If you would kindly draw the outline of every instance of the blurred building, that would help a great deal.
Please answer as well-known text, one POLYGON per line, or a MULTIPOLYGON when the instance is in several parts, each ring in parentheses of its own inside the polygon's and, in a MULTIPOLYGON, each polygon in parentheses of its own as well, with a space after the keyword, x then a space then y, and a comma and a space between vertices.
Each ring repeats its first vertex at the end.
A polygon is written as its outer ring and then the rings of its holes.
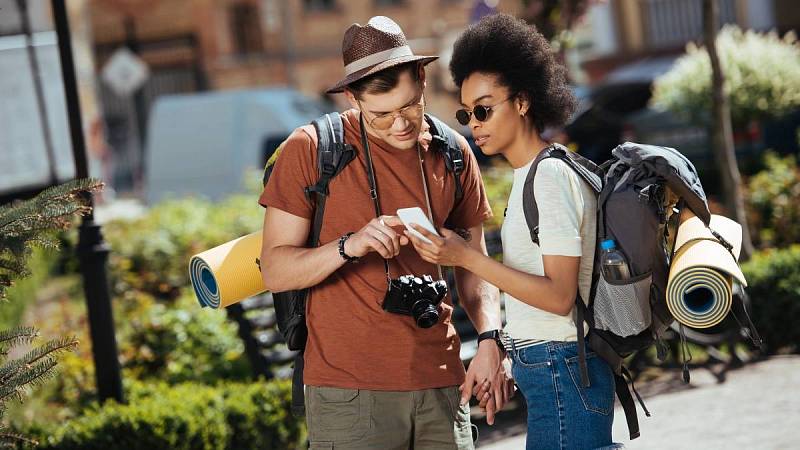
MULTIPOLYGON (((141 87, 129 95, 121 95, 107 83, 100 83, 101 96, 111 145, 115 150, 118 170, 140 179, 135 173, 142 160, 140 148, 145 147, 148 117, 154 100, 161 95, 225 89, 282 86, 294 88, 311 97, 324 97, 324 91, 342 76, 341 43, 344 31, 354 22, 365 23, 371 16, 386 15, 398 22, 411 42, 412 49, 419 54, 438 54, 449 51, 456 36, 473 18, 494 10, 515 12, 521 1, 460 0, 104 0, 90 0, 97 72, 101 73, 120 48, 129 48, 148 68, 148 77, 141 87)), ((427 100, 433 113, 448 119, 456 108, 456 102, 445 60, 429 65, 427 100)), ((331 109, 345 108, 343 96, 325 99, 332 102, 331 109)))
MULTIPOLYGON (((26 0, 20 4, 17 0, 0 0, 0 110, 0 203, 15 198, 23 198, 31 196, 48 186, 72 179, 75 173, 58 47, 49 0, 26 0), (25 23, 29 25, 30 41, 25 30, 25 23)), ((66 4, 71 26, 71 41, 88 158, 90 175, 108 180, 108 153, 103 136, 101 114, 96 93, 95 69, 89 17, 89 0, 69 0, 66 4)), ((111 188, 107 188, 103 194, 111 194, 111 188)))
MULTIPOLYGON (((708 193, 718 191, 719 185, 707 127, 670 112, 657 109, 650 105, 653 84, 658 77, 669 71, 679 56, 684 55, 688 42, 704 43, 702 0, 609 0, 595 3, 588 11, 581 24, 574 28, 573 45, 565 54, 572 79, 584 85, 576 89, 579 105, 576 113, 564 130, 573 148, 599 163, 609 158, 614 147, 624 141, 644 142, 678 149, 692 161, 701 173, 708 193)), ((774 30, 782 35, 800 27, 800 9, 796 0, 718 0, 720 25, 734 24, 740 28, 764 32, 774 30)), ((763 123, 751 123, 746 128, 734 129, 734 146, 740 167, 744 172, 757 165, 763 150, 769 148, 782 152, 797 152, 796 130, 800 124, 800 110, 783 118, 763 123)))
MULTIPOLYGON (((585 82, 596 82, 616 67, 641 59, 677 55, 684 52, 686 44, 691 41, 703 41, 702 0, 609 0, 592 6, 584 20, 584 24, 577 29, 575 62, 585 70, 585 82)), ((800 9, 796 0, 720 0, 720 24, 736 24, 741 28, 763 31, 776 30, 782 34, 800 27, 800 9)))

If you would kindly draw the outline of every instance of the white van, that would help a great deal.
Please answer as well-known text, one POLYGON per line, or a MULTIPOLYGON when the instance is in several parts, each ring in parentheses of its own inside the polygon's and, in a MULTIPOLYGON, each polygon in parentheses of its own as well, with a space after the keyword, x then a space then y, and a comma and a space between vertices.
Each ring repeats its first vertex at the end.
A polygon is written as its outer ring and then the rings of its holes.
POLYGON ((163 198, 191 195, 217 200, 244 189, 244 173, 250 168, 262 168, 273 151, 295 128, 311 122, 315 118, 327 112, 322 102, 315 101, 294 90, 286 88, 222 91, 184 95, 159 96, 150 115, 147 134, 145 176, 145 200, 150 205, 163 198))

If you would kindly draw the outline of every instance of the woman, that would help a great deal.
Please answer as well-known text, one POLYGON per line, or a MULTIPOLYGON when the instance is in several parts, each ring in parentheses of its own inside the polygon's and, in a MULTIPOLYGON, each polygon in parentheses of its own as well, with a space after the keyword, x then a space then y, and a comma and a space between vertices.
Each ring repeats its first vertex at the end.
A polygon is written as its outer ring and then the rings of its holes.
MULTIPOLYGON (((455 43, 450 69, 460 93, 463 109, 457 112, 458 121, 470 127, 477 146, 487 155, 502 154, 514 169, 514 181, 502 230, 503 264, 473 250, 457 233, 443 229, 440 237, 415 226, 433 243, 429 244, 407 233, 422 258, 437 264, 462 267, 499 287, 504 293, 507 318, 504 341, 512 359, 512 374, 528 405, 527 449, 567 449, 613 448, 611 436, 614 400, 614 383, 611 367, 587 347, 590 388, 581 387, 578 365, 574 309, 576 294, 589 298, 596 232, 596 200, 593 191, 566 163, 555 158, 544 159, 538 167, 533 188, 539 211, 539 246, 532 242, 522 208, 523 186, 531 164, 538 154, 549 145, 541 136, 545 127, 561 127, 574 109, 574 98, 566 81, 564 68, 556 62, 546 39, 533 28, 510 15, 488 16, 465 31, 455 43)), ((484 388, 479 397, 483 406, 489 397, 484 388)))

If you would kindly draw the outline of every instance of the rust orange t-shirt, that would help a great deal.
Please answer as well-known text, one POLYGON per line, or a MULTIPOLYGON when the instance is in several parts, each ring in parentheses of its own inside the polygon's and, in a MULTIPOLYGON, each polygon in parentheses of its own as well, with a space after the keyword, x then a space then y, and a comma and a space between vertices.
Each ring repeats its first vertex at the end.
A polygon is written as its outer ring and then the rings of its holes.
MULTIPOLYGON (((449 295, 441 305, 439 323, 428 329, 417 328, 412 317, 385 312, 381 307, 387 288, 384 265, 379 254, 372 252, 355 264, 346 264, 310 291, 307 303, 308 340, 305 352, 304 383, 308 385, 377 390, 408 391, 456 385, 464 381, 464 369, 459 357, 460 342, 451 321, 452 303, 449 295)), ((365 155, 360 140, 360 130, 357 110, 349 110, 342 114, 346 142, 355 146, 357 157, 331 181, 320 240, 323 245, 347 233, 358 231, 375 216, 374 204, 370 197, 365 155)), ((465 228, 476 226, 492 215, 474 156, 462 137, 465 169, 461 176, 464 196, 455 204, 455 183, 439 153, 423 151, 424 167, 430 193, 434 224, 438 229, 449 219, 449 226, 465 228)), ((316 145, 317 137, 312 125, 296 129, 283 145, 269 181, 259 199, 262 206, 278 208, 291 214, 312 220, 313 204, 304 194, 304 189, 317 181, 316 145)), ((371 136, 369 140, 382 213, 393 216, 397 209, 417 206, 428 212, 417 150, 400 150, 371 136)), ((389 264, 392 279, 407 274, 438 276, 435 265, 423 261, 409 243, 389 264)))

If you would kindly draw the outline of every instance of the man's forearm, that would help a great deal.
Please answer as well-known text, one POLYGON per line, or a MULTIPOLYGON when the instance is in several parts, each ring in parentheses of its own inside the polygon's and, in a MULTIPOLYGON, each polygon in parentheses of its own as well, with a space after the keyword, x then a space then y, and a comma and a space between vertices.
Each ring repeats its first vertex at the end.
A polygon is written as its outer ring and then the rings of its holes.
POLYGON ((338 253, 338 239, 319 247, 311 248, 288 246, 280 246, 261 252, 262 277, 265 285, 270 291, 277 292, 307 288, 319 284, 346 263, 338 253))
POLYGON ((471 272, 461 269, 456 269, 456 275, 458 287, 459 297, 463 307, 478 333, 490 330, 502 328, 502 324, 500 307, 499 290, 494 286, 483 280, 471 272))

